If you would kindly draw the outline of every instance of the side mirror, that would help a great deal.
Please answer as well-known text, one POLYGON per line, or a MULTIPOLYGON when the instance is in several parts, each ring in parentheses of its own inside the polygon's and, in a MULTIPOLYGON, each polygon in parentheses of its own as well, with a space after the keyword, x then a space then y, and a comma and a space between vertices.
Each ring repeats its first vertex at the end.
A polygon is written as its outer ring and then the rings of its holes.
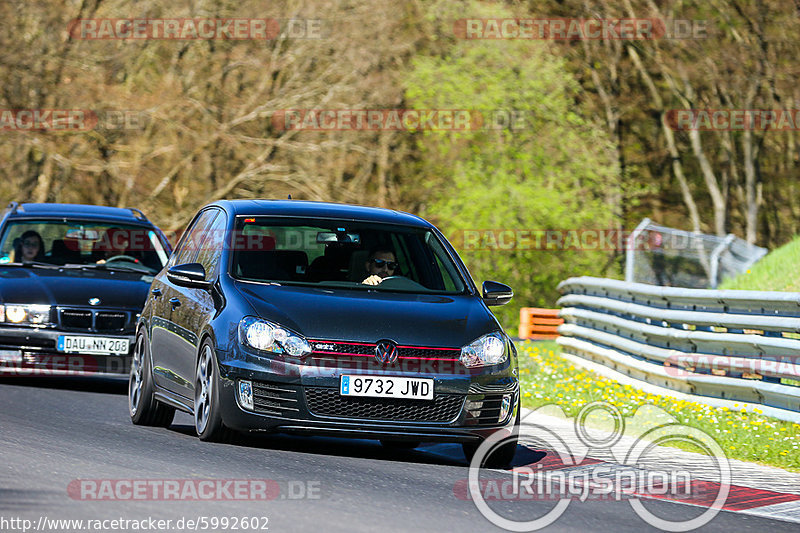
POLYGON ((176 285, 184 287, 207 289, 211 287, 211 282, 206 280, 206 273, 204 267, 199 263, 189 263, 175 266, 168 269, 167 274, 167 278, 176 285))
POLYGON ((513 290, 508 285, 493 281, 484 281, 482 285, 483 301, 489 306, 497 306, 507 304, 513 297, 513 290))

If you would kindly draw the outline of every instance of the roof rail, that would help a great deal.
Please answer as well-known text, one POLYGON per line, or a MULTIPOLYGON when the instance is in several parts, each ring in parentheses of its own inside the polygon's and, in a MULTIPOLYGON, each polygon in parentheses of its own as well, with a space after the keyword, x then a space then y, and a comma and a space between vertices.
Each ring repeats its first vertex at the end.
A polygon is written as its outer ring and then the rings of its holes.
POLYGON ((142 211, 137 208, 126 208, 128 209, 138 218, 142 219, 143 220, 149 220, 146 216, 142 211))
POLYGON ((7 209, 10 209, 12 213, 18 212, 17 211, 19 207, 19 203, 15 201, 13 201, 8 204, 7 209))

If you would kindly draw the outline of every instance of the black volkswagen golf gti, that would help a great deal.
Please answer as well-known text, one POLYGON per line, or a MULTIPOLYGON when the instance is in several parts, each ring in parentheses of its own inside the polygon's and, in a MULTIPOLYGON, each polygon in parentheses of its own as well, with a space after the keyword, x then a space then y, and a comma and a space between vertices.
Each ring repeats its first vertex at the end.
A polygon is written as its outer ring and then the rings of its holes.
POLYGON ((204 207, 193 219, 164 270, 156 276, 138 324, 129 385, 130 417, 135 424, 169 426, 177 409, 193 414, 197 433, 202 440, 217 441, 236 431, 270 431, 379 439, 385 446, 411 448, 428 441, 461 442, 469 459, 481 442, 499 430, 506 430, 506 438, 484 464, 504 465, 512 459, 516 444, 513 428, 519 419, 519 387, 516 349, 487 306, 507 303, 513 295, 508 285, 484 281, 481 296, 455 250, 435 227, 417 216, 384 209, 291 200, 221 201, 204 207))

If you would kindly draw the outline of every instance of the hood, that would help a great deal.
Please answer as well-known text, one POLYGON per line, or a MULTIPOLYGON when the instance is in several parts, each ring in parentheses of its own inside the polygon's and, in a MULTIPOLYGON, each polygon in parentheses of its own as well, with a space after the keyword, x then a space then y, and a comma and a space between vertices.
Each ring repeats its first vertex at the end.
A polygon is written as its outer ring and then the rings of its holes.
POLYGON ((129 272, 102 270, 32 268, 18 266, 0 267, 0 302, 8 304, 42 304, 85 307, 89 305, 88 300, 97 296, 101 301, 97 308, 140 308, 144 305, 153 276, 129 272))
POLYGON ((360 290, 314 288, 310 287, 263 285, 236 282, 236 287, 253 306, 258 316, 290 328, 310 339, 345 340, 360 342, 374 342, 384 339, 392 340, 401 345, 411 345, 459 348, 486 333, 500 329, 495 319, 478 297, 467 295, 430 295, 360 290))

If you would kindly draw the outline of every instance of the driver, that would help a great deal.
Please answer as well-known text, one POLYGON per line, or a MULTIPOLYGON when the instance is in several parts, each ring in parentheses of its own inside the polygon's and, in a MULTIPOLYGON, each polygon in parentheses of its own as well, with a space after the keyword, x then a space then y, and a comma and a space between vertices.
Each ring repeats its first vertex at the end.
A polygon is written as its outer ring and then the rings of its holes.
MULTIPOLYGON (((120 228, 109 228, 106 232, 102 248, 103 255, 95 262, 98 264, 105 264, 109 258, 122 255, 131 256, 130 243, 130 239, 127 231, 120 228)), ((131 258, 136 262, 139 262, 135 258, 131 258)))
POLYGON ((370 275, 362 281, 362 284, 373 285, 377 285, 382 282, 385 277, 393 276, 398 267, 394 252, 386 248, 377 248, 371 252, 368 259, 365 264, 366 271, 370 275))

